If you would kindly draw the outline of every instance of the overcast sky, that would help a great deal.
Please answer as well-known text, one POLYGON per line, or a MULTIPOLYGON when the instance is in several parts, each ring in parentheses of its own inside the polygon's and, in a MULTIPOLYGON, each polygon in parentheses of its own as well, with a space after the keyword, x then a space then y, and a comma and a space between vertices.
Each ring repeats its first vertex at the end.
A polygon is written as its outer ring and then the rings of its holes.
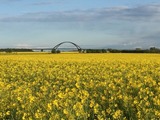
POLYGON ((0 48, 5 47, 53 47, 57 44, 64 41, 69 41, 74 42, 82 47, 94 47, 107 48, 111 47, 116 48, 135 48, 139 47, 144 48, 148 48, 152 46, 160 47, 160 0, 0 0, 0 48))

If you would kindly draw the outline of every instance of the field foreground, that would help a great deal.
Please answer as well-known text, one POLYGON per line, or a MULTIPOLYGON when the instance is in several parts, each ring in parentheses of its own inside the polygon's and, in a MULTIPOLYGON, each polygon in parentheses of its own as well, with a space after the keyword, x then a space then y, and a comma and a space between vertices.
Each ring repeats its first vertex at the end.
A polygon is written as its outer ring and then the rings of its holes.
POLYGON ((15 55, 0 55, 0 119, 19 120, 23 119, 36 120, 42 119, 43 120, 58 120, 60 119, 65 120, 67 119, 72 120, 76 119, 81 120, 91 120, 95 119, 102 120, 110 119, 131 120, 152 120, 160 119, 160 55, 156 54, 25 54, 27 55, 19 54, 15 55))

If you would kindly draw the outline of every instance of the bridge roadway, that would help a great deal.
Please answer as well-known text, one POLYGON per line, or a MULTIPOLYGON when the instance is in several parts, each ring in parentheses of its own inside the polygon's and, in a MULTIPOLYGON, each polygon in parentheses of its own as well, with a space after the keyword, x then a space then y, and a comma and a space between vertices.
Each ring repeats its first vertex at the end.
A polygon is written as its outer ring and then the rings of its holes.
POLYGON ((63 44, 69 43, 70 44, 71 44, 76 47, 79 52, 81 52, 82 48, 81 50, 81 47, 74 43, 69 41, 66 41, 62 42, 58 44, 52 48, 35 48, 31 49, 34 50, 38 51, 39 49, 40 51, 44 50, 42 51, 47 50, 57 50, 59 47, 60 46, 63 44))

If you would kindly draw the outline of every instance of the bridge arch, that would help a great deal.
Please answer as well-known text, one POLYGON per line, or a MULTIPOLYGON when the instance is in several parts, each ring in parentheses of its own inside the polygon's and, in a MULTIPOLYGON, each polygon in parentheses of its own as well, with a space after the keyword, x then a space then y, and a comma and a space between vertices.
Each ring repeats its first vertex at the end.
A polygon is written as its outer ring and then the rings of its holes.
POLYGON ((62 44, 69 43, 75 46, 80 53, 82 51, 81 47, 74 43, 69 41, 65 41, 63 42, 62 42, 56 45, 52 50, 53 51, 57 51, 58 47, 62 45, 62 44))

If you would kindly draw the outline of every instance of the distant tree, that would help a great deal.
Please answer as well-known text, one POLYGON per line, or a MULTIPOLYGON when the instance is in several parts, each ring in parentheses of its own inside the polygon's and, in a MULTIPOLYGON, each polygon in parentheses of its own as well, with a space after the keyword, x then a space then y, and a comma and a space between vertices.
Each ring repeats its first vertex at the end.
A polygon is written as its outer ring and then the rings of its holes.
POLYGON ((150 51, 156 50, 156 47, 150 47, 150 51))
POLYGON ((13 51, 13 50, 9 48, 4 51, 7 53, 12 53, 13 51))
POLYGON ((150 50, 151 53, 160 53, 160 49, 159 49, 155 47, 151 47, 150 50))
POLYGON ((60 53, 61 51, 60 50, 52 49, 51 53, 60 53))
POLYGON ((104 49, 102 49, 102 53, 106 53, 107 51, 104 49))
POLYGON ((140 48, 136 48, 137 51, 143 50, 140 48))
POLYGON ((52 49, 51 53, 56 53, 56 49, 52 49))
POLYGON ((61 51, 59 50, 57 50, 56 53, 61 53, 61 51))

